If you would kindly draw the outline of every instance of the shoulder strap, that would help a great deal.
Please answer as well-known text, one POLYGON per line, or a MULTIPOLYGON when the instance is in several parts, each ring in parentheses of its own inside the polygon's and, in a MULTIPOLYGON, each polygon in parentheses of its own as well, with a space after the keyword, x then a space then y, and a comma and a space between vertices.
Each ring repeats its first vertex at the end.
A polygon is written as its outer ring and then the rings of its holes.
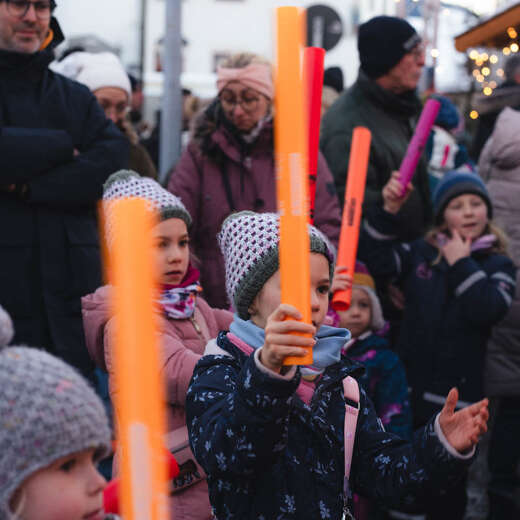
POLYGON ((344 436, 345 470, 345 484, 347 487, 350 474, 355 437, 360 404, 360 396, 358 383, 353 377, 349 376, 343 379, 343 385, 346 411, 345 415, 344 436))

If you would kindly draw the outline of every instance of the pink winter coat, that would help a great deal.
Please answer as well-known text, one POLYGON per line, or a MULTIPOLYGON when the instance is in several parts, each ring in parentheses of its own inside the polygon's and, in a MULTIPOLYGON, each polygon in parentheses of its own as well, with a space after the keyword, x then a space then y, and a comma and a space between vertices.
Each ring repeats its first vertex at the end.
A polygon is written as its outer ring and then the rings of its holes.
MULTIPOLYGON (((225 290, 225 278, 224 263, 217 241, 217 235, 225 218, 235 211, 277 212, 277 207, 273 139, 273 124, 270 120, 264 124, 253 143, 247 145, 234 135, 233 129, 223 123, 217 124, 219 107, 214 103, 198 118, 192 139, 177 164, 169 182, 168 189, 181 198, 193 220, 190 232, 194 252, 201 259, 201 282, 205 297, 211 306, 227 308, 229 304, 225 290)), ((318 160, 315 212, 315 224, 334 244, 338 244, 341 222, 341 213, 333 179, 325 160, 320 153, 318 160)))
MULTIPOLYGON (((162 371, 167 382, 168 418, 168 429, 172 431, 186 424, 184 405, 189 384, 194 368, 204 351, 207 341, 216 337, 220 330, 228 330, 233 315, 228 311, 211 308, 202 297, 198 297, 193 318, 199 330, 196 330, 195 325, 190 319, 178 320, 160 318, 162 371)), ((109 298, 111 287, 105 286, 100 288, 94 293, 82 298, 83 320, 87 347, 91 356, 99 367, 108 372, 111 398, 115 391, 113 378, 112 347, 114 320, 110 315, 109 298)), ((202 481, 171 496, 172 520, 207 520, 212 518, 211 514, 206 481, 202 481)))

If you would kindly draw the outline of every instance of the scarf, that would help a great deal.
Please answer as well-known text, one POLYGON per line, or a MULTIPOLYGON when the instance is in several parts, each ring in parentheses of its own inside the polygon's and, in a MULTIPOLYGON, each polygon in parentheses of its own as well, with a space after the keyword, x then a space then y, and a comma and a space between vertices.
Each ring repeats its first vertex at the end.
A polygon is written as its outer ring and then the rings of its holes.
MULTIPOLYGON (((350 332, 346 329, 331 327, 322 325, 318 330, 315 338, 316 342, 313 348, 313 364, 300 367, 301 372, 303 377, 308 380, 314 380, 317 376, 321 375, 328 366, 340 361, 341 357, 341 349, 350 339, 350 332)), ((240 340, 250 346, 255 350, 263 346, 265 339, 265 335, 264 330, 257 326, 250 320, 243 320, 235 314, 233 321, 230 326, 230 333, 235 336, 240 340)))
POLYGON ((199 271, 190 265, 183 280, 180 284, 176 285, 163 284, 158 302, 166 316, 172 319, 187 319, 192 317, 194 313, 196 304, 196 297, 202 290, 198 280, 200 275, 199 271))
MULTIPOLYGON (((487 234, 481 236, 473 241, 471 245, 471 253, 482 250, 490 249, 494 244, 497 240, 496 235, 492 234, 487 234)), ((443 233, 438 233, 436 236, 437 243, 439 248, 443 247, 449 239, 447 235, 443 233)))

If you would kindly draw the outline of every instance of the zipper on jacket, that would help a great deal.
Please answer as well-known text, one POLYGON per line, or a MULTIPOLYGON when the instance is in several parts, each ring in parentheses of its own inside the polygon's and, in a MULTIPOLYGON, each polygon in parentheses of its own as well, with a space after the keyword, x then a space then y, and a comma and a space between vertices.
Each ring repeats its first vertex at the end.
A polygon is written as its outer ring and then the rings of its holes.
POLYGON ((202 337, 202 331, 194 316, 192 316, 191 315, 190 320, 192 323, 195 330, 200 337, 202 337))

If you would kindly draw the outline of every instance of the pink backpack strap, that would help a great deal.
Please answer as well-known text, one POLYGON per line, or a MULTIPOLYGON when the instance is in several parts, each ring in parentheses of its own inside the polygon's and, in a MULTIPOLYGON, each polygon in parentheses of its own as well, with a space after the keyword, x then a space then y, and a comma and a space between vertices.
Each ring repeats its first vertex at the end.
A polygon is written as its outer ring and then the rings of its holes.
POLYGON ((360 395, 358 383, 353 377, 349 376, 343 379, 343 384, 345 403, 346 408, 344 430, 345 473, 344 484, 344 492, 347 499, 350 495, 349 479, 351 468, 354 445, 356 432, 357 422, 360 406, 360 395))

